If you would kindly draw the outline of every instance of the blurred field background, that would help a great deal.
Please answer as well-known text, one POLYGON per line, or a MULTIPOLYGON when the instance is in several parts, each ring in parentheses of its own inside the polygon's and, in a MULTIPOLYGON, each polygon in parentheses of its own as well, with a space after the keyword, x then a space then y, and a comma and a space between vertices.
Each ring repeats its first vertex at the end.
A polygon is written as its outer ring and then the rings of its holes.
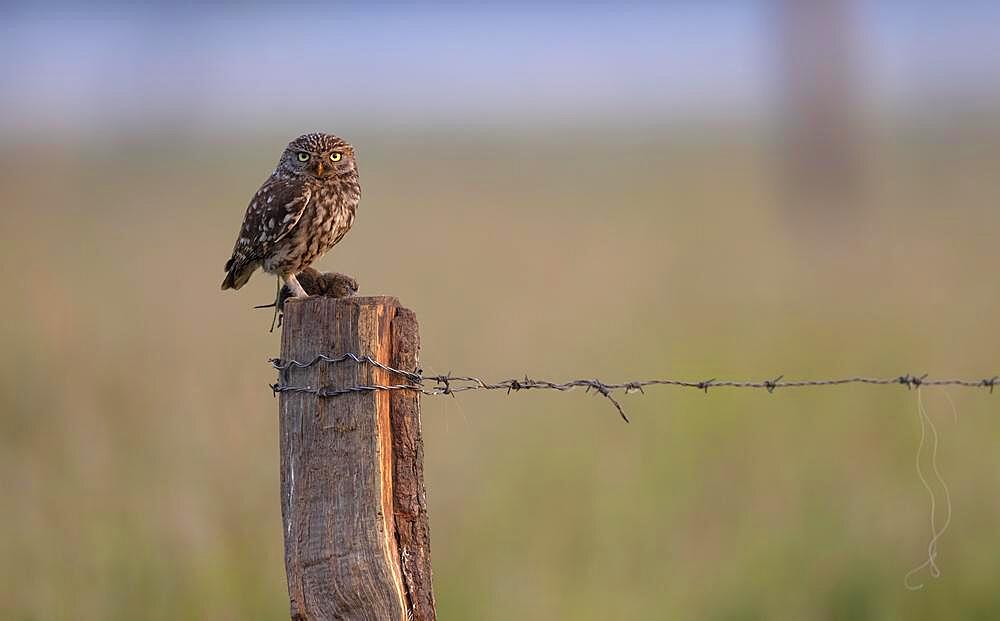
MULTIPOLYGON (((778 1, 585 8, 551 5, 469 9, 460 7, 96 8, 4 6, 0 47, 0 259, 7 291, 0 330, 0 618, 23 620, 287 619, 278 492, 276 403, 267 387, 279 335, 267 333, 271 315, 249 307, 270 301, 275 283, 259 274, 237 295, 217 291, 245 206, 289 139, 308 130, 334 131, 357 145, 364 195, 355 229, 318 267, 356 275, 364 294, 394 294, 419 315, 425 371, 548 378, 795 378, 912 373, 981 377, 999 372, 1000 258, 1000 10, 988 3, 830 3, 845 19, 814 23, 778 1), (820 76, 819 99, 804 76, 820 76)), ((917 593, 903 589, 903 575, 926 558, 930 508, 914 467, 919 430, 915 394, 900 388, 849 388, 767 393, 657 389, 622 399, 633 423, 625 426, 605 400, 582 394, 473 394, 423 399, 423 418, 436 592, 440 619, 999 619, 1000 396, 953 389, 958 425, 941 390, 923 395, 941 434, 940 464, 952 491, 955 518, 939 545, 942 576, 917 593)))

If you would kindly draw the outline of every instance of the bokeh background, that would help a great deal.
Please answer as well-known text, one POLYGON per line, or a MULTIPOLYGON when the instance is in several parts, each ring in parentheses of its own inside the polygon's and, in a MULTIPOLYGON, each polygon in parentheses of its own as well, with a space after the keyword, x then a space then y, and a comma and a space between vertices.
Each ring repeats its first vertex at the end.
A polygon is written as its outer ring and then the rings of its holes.
MULTIPOLYGON (((607 5, 143 5, 7 4, 0 11, 0 254, 5 290, 0 336, 0 618, 23 620, 288 618, 279 516, 276 403, 267 387, 279 335, 267 333, 273 281, 259 276, 237 294, 217 290, 246 204, 293 136, 315 129, 336 132, 357 145, 365 197, 354 230, 319 266, 354 274, 366 294, 392 294, 419 313, 424 369, 501 378, 755 378, 917 373, 979 377, 999 373, 1000 5, 994 2, 769 1, 607 5)), ((926 557, 930 509, 914 465, 920 429, 914 392, 899 388, 856 387, 763 393, 661 389, 622 398, 633 422, 625 426, 605 400, 584 394, 471 394, 422 402, 436 594, 441 619, 999 619, 1000 398, 983 391, 950 391, 958 423, 942 390, 925 390, 924 400, 941 433, 940 466, 951 487, 955 517, 939 545, 942 576, 918 592, 904 590, 903 576, 926 557)))

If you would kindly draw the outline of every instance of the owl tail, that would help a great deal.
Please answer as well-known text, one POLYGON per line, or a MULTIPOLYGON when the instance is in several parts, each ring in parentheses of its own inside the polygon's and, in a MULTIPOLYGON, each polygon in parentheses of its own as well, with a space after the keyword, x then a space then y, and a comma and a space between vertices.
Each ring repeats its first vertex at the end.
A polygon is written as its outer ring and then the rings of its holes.
POLYGON ((228 260, 225 267, 227 274, 221 286, 222 290, 232 289, 237 290, 246 284, 255 270, 260 266, 260 262, 236 262, 235 257, 228 260))

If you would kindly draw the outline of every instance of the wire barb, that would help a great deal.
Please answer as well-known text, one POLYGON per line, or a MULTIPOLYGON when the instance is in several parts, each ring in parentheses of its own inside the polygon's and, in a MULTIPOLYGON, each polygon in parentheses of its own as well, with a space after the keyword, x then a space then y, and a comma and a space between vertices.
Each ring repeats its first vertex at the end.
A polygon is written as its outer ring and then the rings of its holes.
POLYGON ((423 375, 422 370, 408 371, 391 367, 368 356, 348 352, 339 356, 318 355, 311 360, 306 361, 271 359, 270 363, 279 375, 278 382, 270 386, 274 394, 285 393, 309 394, 324 398, 377 391, 412 390, 425 395, 455 395, 460 392, 479 390, 504 390, 507 394, 534 389, 554 390, 564 392, 583 387, 586 392, 593 391, 609 400, 625 422, 630 422, 622 406, 612 393, 622 390, 626 395, 637 392, 645 395, 645 388, 652 386, 669 386, 697 389, 708 393, 709 388, 763 389, 771 395, 776 389, 850 385, 857 384, 882 386, 901 385, 911 389, 929 386, 950 386, 972 388, 988 388, 991 394, 1000 382, 1000 376, 977 380, 953 379, 930 379, 928 374, 916 376, 908 374, 887 378, 856 376, 844 378, 812 380, 785 380, 783 375, 764 381, 710 379, 696 382, 676 379, 635 380, 619 383, 607 383, 597 379, 577 379, 560 383, 528 378, 488 382, 474 376, 462 376, 451 373, 440 375, 423 375), (377 384, 340 387, 316 387, 291 385, 290 370, 307 368, 322 364, 338 365, 343 363, 367 364, 404 379, 401 383, 382 385, 377 384))
POLYGON ((995 376, 988 379, 983 379, 981 385, 984 387, 988 387, 990 394, 994 394, 994 388, 998 381, 1000 381, 1000 376, 995 376))

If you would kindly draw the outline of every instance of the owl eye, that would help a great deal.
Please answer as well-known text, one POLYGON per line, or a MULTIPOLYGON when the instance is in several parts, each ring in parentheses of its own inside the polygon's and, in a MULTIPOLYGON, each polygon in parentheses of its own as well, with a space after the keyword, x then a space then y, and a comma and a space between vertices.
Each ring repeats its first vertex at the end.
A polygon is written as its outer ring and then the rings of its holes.
POLYGON ((303 162, 307 162, 310 158, 310 154, 306 152, 301 152, 301 151, 297 153, 297 157, 298 161, 303 162))
POLYGON ((330 154, 330 160, 334 162, 339 162, 342 158, 342 154, 338 152, 335 152, 330 154))

